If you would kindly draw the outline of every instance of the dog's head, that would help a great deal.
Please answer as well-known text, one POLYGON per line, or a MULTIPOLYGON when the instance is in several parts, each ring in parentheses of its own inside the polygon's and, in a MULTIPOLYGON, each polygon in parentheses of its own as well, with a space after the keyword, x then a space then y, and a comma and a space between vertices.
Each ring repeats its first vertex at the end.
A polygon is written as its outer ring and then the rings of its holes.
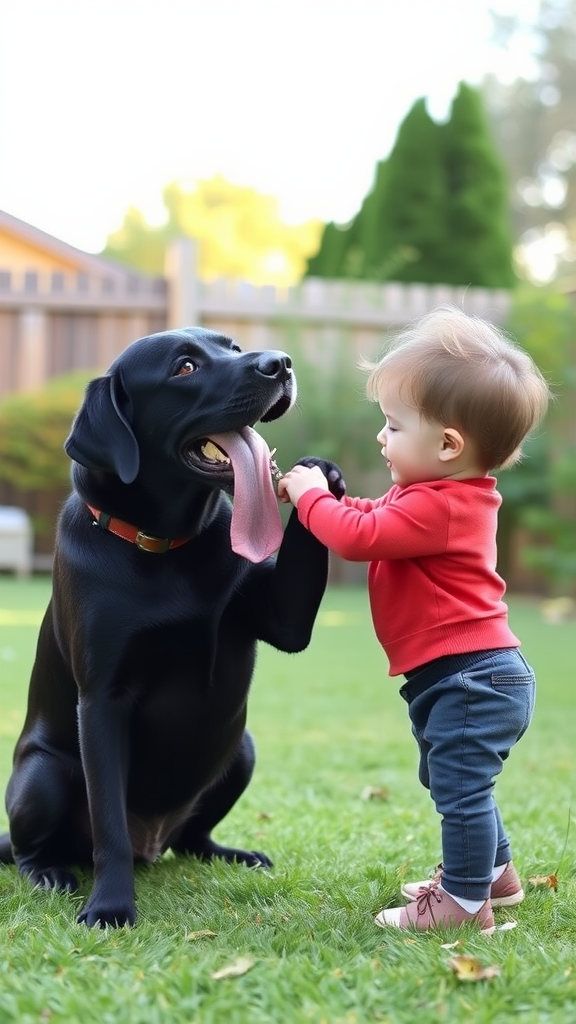
POLYGON ((116 474, 124 484, 131 484, 142 471, 153 472, 156 466, 193 477, 208 486, 232 490, 234 476, 230 458, 217 439, 225 435, 248 435, 244 428, 279 418, 293 405, 296 397, 296 383, 289 356, 279 351, 242 351, 234 341, 215 332, 194 327, 152 335, 135 341, 116 359, 105 375, 90 382, 64 448, 72 459, 88 469, 116 474))

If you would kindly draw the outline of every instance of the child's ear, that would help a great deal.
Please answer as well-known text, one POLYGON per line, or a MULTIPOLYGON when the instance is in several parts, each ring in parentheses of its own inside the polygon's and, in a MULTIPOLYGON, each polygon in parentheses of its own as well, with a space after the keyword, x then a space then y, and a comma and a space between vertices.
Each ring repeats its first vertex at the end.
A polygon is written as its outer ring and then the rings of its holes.
POLYGON ((450 461, 460 456, 464 450, 465 442, 463 437, 457 429, 446 427, 443 432, 441 449, 439 455, 441 461, 450 461))

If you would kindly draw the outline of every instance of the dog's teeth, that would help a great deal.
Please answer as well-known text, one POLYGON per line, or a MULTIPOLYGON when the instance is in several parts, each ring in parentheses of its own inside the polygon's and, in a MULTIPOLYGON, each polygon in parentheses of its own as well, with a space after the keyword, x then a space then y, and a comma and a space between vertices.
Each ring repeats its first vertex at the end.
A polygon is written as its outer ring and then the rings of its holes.
POLYGON ((207 440, 207 443, 201 446, 202 454, 207 458, 213 461, 229 464, 230 460, 213 442, 207 440))

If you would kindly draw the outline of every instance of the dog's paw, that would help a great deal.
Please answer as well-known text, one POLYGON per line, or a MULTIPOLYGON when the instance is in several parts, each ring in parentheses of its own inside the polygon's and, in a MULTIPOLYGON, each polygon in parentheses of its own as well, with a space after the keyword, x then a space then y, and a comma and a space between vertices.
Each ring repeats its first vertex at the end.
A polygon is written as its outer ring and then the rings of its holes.
POLYGON ((330 492, 339 500, 346 494, 346 484, 339 466, 332 461, 312 456, 299 459, 297 464, 308 466, 318 466, 326 477, 328 482, 330 492))
POLYGON ((78 886, 75 876, 65 869, 58 866, 37 867, 26 873, 31 883, 35 888, 48 890, 51 889, 73 893, 77 891, 78 886))
POLYGON ((264 853, 257 851, 238 851, 242 856, 239 858, 235 858, 251 868, 257 868, 270 869, 273 867, 273 863, 264 853))
POLYGON ((191 853, 203 860, 211 860, 215 858, 223 859, 229 863, 242 863, 251 868, 272 868, 274 863, 262 852, 228 847, 218 844, 209 838, 194 849, 187 849, 186 853, 191 853))
POLYGON ((90 927, 120 927, 134 925, 136 918, 136 909, 134 901, 129 899, 114 901, 104 901, 91 898, 77 918, 78 923, 83 923, 90 927))

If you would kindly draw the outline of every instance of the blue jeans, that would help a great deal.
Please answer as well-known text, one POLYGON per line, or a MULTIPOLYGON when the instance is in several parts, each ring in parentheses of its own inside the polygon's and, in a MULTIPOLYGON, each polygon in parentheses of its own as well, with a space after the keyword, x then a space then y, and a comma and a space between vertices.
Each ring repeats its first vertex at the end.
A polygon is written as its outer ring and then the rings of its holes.
POLYGON ((509 841, 493 796, 494 783, 512 747, 526 731, 533 712, 535 696, 535 674, 517 648, 484 651, 440 658, 408 673, 400 692, 408 704, 412 730, 420 749, 419 779, 428 790, 442 819, 442 885, 450 894, 474 900, 483 900, 489 897, 493 868, 512 860, 509 841))

